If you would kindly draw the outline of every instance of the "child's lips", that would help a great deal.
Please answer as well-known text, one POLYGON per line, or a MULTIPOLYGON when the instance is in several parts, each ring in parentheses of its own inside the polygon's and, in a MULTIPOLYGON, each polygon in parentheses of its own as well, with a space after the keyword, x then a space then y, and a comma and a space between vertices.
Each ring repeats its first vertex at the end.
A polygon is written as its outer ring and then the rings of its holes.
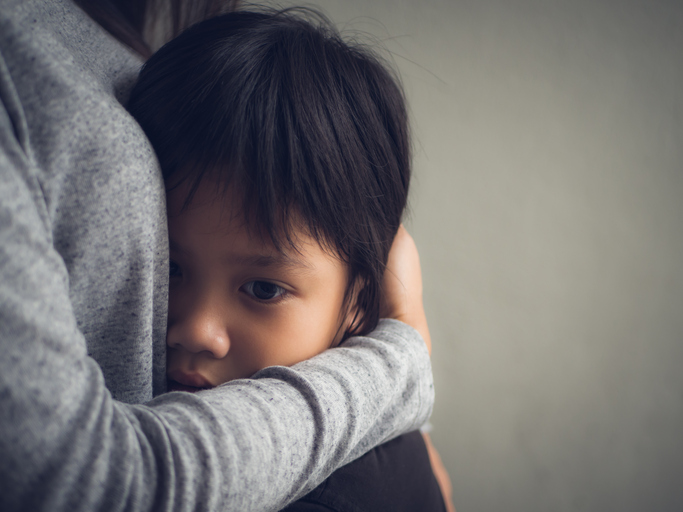
POLYGON ((192 393, 194 393, 208 388, 183 385, 175 381, 169 379, 167 382, 167 392, 176 391, 182 391, 192 393))
POLYGON ((173 370, 168 373, 168 391, 177 391, 196 392, 204 389, 208 389, 214 387, 209 381, 199 374, 193 373, 186 373, 180 370, 173 370))

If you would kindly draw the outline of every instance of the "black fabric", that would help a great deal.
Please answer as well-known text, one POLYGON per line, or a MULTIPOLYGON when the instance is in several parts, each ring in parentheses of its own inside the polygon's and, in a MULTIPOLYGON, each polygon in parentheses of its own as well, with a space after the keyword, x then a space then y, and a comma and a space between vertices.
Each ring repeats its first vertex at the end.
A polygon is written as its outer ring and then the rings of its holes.
POLYGON ((337 470, 325 481, 304 497, 285 508, 282 512, 376 512, 380 511, 403 512, 445 512, 446 508, 437 482, 432 471, 425 443, 419 430, 404 435, 377 447, 355 461, 337 470))

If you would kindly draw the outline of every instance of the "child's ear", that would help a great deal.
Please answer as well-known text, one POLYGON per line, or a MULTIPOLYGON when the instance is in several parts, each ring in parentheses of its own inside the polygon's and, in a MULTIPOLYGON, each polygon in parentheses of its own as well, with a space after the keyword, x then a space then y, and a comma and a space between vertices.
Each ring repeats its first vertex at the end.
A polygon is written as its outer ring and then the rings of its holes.
POLYGON ((358 297, 360 292, 364 286, 363 281, 358 277, 350 289, 347 302, 340 312, 339 330, 331 347, 336 347, 346 338, 355 335, 362 329, 363 310, 358 306, 358 297))
POLYGON ((356 334, 358 330, 360 322, 358 307, 354 305, 348 307, 343 311, 340 312, 340 321, 338 330, 334 340, 330 347, 337 347, 345 339, 356 334))
POLYGON ((355 303, 349 310, 345 319, 344 332, 349 335, 354 335, 358 333, 362 327, 361 324, 362 313, 359 308, 355 303))

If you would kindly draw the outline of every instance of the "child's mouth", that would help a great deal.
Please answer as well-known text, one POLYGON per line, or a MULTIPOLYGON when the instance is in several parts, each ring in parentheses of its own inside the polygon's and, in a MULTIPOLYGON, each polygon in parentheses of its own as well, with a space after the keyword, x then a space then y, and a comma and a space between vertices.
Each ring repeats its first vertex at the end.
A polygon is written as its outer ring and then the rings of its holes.
POLYGON ((183 391, 193 393, 206 389, 210 389, 210 387, 200 387, 185 385, 171 379, 167 379, 167 392, 176 391, 183 391))
POLYGON ((203 377, 197 374, 187 374, 179 370, 170 371, 167 377, 167 389, 169 392, 174 391, 183 391, 192 393, 214 387, 210 382, 203 377))

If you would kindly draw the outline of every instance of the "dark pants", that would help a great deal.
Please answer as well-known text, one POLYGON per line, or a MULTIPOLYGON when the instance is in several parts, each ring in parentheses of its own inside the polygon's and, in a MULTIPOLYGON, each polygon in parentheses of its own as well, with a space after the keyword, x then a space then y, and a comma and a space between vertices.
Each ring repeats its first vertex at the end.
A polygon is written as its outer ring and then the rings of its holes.
POLYGON ((446 512, 445 505, 437 482, 433 474, 426 447, 421 434, 416 431, 404 435, 377 447, 355 461, 337 470, 325 481, 304 497, 286 508, 281 512, 379 512, 383 511, 398 512, 446 512))

